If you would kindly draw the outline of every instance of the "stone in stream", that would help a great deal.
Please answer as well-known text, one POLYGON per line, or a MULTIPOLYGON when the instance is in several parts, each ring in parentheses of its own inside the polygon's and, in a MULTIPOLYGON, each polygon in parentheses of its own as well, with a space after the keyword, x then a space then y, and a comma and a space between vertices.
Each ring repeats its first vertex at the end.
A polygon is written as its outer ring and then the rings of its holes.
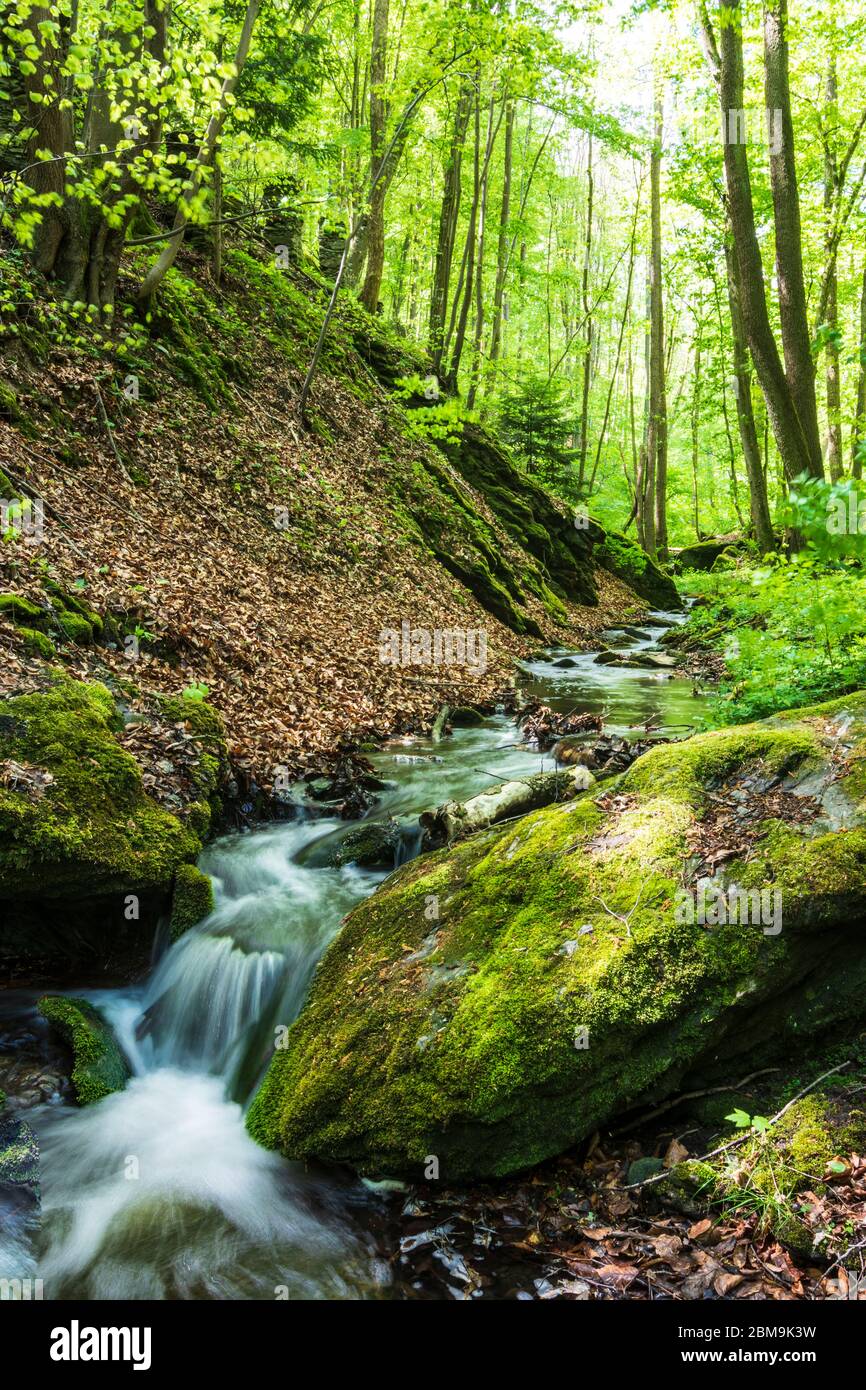
POLYGON ((173 942, 212 913, 215 905, 213 886, 210 877, 191 864, 183 864, 176 870, 172 901, 170 923, 170 937, 173 942))
POLYGON ((420 1180, 433 1154, 444 1182, 514 1173, 564 1151, 638 1104, 656 1104, 695 1085, 714 1086, 791 1055, 808 1039, 863 1019, 866 990, 866 691, 833 702, 656 748, 635 762, 609 792, 549 807, 404 866, 350 914, 317 970, 306 1005, 272 1064, 248 1116, 254 1138, 294 1159, 335 1159, 368 1174, 420 1180), (586 924, 593 927, 571 954, 561 950, 586 924), (436 938, 430 943, 430 902, 437 904, 436 938))
POLYGON ((334 867, 340 867, 352 863, 369 868, 393 868, 400 837, 397 822, 385 822, 366 821, 351 829, 329 853, 327 862, 334 867))
POLYGON ((131 1069, 110 1028, 100 1011, 84 999, 54 995, 42 997, 38 1004, 39 1011, 72 1050, 73 1058, 72 1081, 79 1104, 85 1105, 97 1102, 113 1092, 123 1090, 131 1074, 131 1069))

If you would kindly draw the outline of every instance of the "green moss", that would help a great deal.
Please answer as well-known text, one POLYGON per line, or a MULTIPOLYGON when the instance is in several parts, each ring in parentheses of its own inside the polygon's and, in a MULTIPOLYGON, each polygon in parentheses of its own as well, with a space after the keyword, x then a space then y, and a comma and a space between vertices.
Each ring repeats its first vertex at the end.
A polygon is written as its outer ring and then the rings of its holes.
POLYGON ((57 621, 59 626, 66 638, 78 645, 90 645, 93 641, 93 629, 86 619, 76 613, 64 610, 57 614, 57 621))
POLYGON ((0 594, 0 616, 6 616, 14 622, 33 626, 43 623, 46 619, 46 612, 31 601, 19 595, 13 594, 0 594))
POLYGON ((0 788, 0 896, 8 899, 41 897, 70 892, 77 895, 158 887, 167 889, 178 863, 195 857, 201 847, 198 839, 146 796, 136 761, 120 747, 112 731, 121 725, 111 694, 104 686, 63 679, 43 693, 20 696, 0 702, 0 758, 10 758, 48 774, 48 782, 32 789, 0 788))
POLYGON ((178 867, 175 877, 170 923, 170 935, 173 942, 206 917, 214 910, 215 903, 213 885, 210 877, 191 864, 184 864, 178 867))
POLYGON ((80 1105, 92 1104, 115 1092, 123 1090, 131 1074, 131 1070, 102 1014, 85 999, 60 996, 44 996, 38 1003, 39 1012, 58 1032, 73 1051, 72 1082, 80 1105))
POLYGON ((643 550, 639 545, 618 532, 606 532, 602 541, 594 547, 593 556, 596 563, 619 578, 641 597, 657 608, 669 610, 678 610, 683 606, 674 583, 643 550))
POLYGON ((754 724, 709 732, 677 744, 661 746, 652 750, 636 762, 623 778, 622 791, 637 793, 653 791, 686 802, 702 797, 704 792, 719 785, 736 770, 763 771, 770 779, 791 770, 807 758, 818 754, 818 744, 814 735, 807 729, 791 731, 754 724))
POLYGON ((54 643, 45 634, 34 629, 22 626, 19 630, 19 635, 22 640, 26 650, 47 660, 51 660, 56 654, 54 643))

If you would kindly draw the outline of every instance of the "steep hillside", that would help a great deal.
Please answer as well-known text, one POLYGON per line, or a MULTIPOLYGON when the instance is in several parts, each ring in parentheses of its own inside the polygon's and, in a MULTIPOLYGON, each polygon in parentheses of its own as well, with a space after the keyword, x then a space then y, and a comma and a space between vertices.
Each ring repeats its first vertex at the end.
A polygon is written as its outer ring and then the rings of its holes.
MULTIPOLYGON (((238 249, 230 252, 219 292, 192 251, 171 272, 154 319, 144 326, 129 315, 111 343, 82 318, 78 327, 59 317, 48 292, 9 257, 4 262, 3 375, 0 390, 0 490, 5 497, 43 500, 41 537, 9 525, 4 536, 0 636, 4 654, 0 692, 12 695, 44 687, 54 668, 105 681, 134 712, 186 689, 206 696, 224 719, 233 766, 268 787, 279 767, 294 773, 326 765, 339 749, 430 722, 443 702, 492 701, 509 684, 512 658, 543 642, 580 645, 615 616, 646 606, 617 574, 654 602, 677 602, 673 588, 630 543, 607 538, 595 522, 583 527, 517 469, 505 450, 474 426, 441 448, 419 437, 412 413, 421 400, 394 386, 426 369, 416 351, 347 300, 331 329, 304 429, 294 407, 327 301, 324 286, 300 271, 278 271, 238 249), (404 629, 484 635, 485 657, 460 666, 382 661, 382 633, 404 629)), ((149 741, 132 721, 124 738, 146 772, 146 784, 160 796, 167 733, 149 741)))

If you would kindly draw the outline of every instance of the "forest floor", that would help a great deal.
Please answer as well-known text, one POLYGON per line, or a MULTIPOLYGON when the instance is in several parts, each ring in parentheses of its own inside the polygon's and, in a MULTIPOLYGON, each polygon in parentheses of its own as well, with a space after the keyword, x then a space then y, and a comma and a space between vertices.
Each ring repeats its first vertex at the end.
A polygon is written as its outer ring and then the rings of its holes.
POLYGON ((651 1114, 604 1135, 596 1134, 575 1152, 542 1165, 523 1178, 433 1194, 432 1184, 410 1194, 394 1224, 394 1279, 403 1298, 673 1299, 816 1300, 858 1297, 851 1269, 865 1269, 862 1233, 866 1220, 866 1155, 833 1145, 847 1132, 863 1133, 863 1097, 866 1090, 866 1049, 862 1037, 836 1047, 804 1067, 808 1082, 791 1068, 776 1068, 737 1085, 687 1097, 661 1120, 651 1114), (759 1134, 749 1127, 738 1135, 725 1112, 772 1115, 799 1095, 788 1113, 798 1122, 759 1134), (685 1185, 666 1179, 667 1172, 684 1163, 700 1171, 704 1180, 685 1185), (815 1172, 793 1169, 811 1145, 815 1172), (701 1156, 715 1154, 715 1180, 701 1156), (641 1177, 648 1159, 658 1175, 641 1177), (833 1062, 838 1069, 830 1079, 821 1076, 833 1062), (820 1165, 813 1156, 823 1147, 820 1165), (815 1123, 822 1113, 826 1129, 815 1123))

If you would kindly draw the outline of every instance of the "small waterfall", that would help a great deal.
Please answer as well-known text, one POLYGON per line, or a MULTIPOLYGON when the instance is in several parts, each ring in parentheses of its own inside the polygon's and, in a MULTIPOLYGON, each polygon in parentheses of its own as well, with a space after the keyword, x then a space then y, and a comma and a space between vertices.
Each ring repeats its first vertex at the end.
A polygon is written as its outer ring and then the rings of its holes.
POLYGON ((365 1241, 352 1230, 340 1184, 324 1182, 258 1147, 246 1134, 242 1109, 272 1055, 276 1025, 290 1025, 299 1010, 316 962, 347 911, 369 891, 376 879, 355 869, 304 869, 294 858, 308 840, 332 832, 335 822, 281 824, 250 835, 230 837, 207 851, 201 865, 215 877, 217 908, 166 952, 144 989, 91 993, 113 1026, 136 1071, 126 1089, 87 1109, 58 1108, 41 1112, 39 1128, 43 1159, 43 1246, 39 1267, 48 1298, 275 1298, 340 1298, 375 1295, 383 1277, 365 1241))

